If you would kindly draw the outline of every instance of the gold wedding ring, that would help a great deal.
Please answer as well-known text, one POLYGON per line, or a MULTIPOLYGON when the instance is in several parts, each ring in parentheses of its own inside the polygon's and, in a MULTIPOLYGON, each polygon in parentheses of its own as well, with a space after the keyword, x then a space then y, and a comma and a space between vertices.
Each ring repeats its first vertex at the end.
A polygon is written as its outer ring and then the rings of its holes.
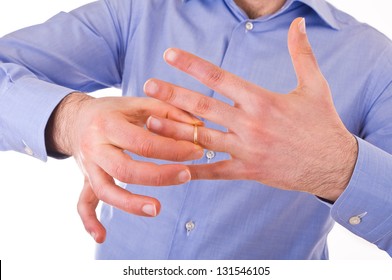
POLYGON ((193 139, 194 144, 196 144, 197 146, 198 142, 198 125, 196 124, 194 124, 194 128, 193 139))

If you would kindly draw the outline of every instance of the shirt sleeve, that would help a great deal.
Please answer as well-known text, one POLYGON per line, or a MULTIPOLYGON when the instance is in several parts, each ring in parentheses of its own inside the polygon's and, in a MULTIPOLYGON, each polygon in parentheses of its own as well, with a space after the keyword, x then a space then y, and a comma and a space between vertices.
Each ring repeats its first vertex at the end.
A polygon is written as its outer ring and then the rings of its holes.
POLYGON ((359 137, 357 137, 359 151, 355 168, 351 179, 345 191, 334 204, 331 209, 332 217, 340 224, 355 234, 378 246, 392 256, 392 143, 392 87, 391 82, 386 81, 392 76, 392 70, 389 55, 383 56, 384 63, 380 63, 377 67, 383 70, 378 71, 380 79, 375 79, 373 86, 369 86, 369 91, 374 93, 381 92, 378 96, 373 97, 374 102, 367 102, 369 109, 363 121, 363 125, 359 137))
POLYGON ((89 4, 68 13, 62 12, 42 24, 23 29, 0 38, 0 150, 11 150, 26 153, 42 160, 46 160, 47 156, 44 135, 47 122, 54 109, 65 96, 74 91, 89 92, 104 88, 121 86, 122 63, 124 52, 124 34, 127 30, 126 26, 120 26, 117 10, 125 19, 128 9, 130 14, 130 1, 111 1, 107 0, 89 4), (128 7, 119 7, 120 3, 128 7))

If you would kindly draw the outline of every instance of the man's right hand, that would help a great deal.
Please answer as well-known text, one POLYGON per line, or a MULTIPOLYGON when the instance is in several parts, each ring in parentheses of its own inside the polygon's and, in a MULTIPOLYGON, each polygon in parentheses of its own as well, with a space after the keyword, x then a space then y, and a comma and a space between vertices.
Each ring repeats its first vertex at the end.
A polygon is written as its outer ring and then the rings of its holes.
POLYGON ((186 141, 178 141, 151 133, 145 127, 148 117, 152 115, 177 121, 193 124, 201 121, 168 104, 149 98, 118 97, 96 98, 80 93, 72 93, 63 99, 50 118, 46 131, 46 141, 48 151, 71 156, 75 158, 85 177, 84 187, 78 205, 78 211, 87 230, 99 244, 105 240, 106 231, 96 217, 95 208, 100 200, 126 212, 142 216, 153 217, 160 212, 160 202, 154 198, 131 193, 115 184, 115 179, 125 183, 154 186, 176 185, 185 183, 191 179, 190 171, 185 165, 177 164, 157 165, 152 163, 136 161, 125 151, 145 157, 175 161, 183 161, 196 159, 202 157, 204 151, 201 147, 186 141))

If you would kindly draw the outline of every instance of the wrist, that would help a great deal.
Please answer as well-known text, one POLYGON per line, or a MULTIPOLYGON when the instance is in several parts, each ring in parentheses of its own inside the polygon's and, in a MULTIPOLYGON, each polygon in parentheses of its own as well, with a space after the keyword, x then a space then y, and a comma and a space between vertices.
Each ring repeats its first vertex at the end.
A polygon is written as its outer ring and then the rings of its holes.
POLYGON ((332 203, 338 199, 340 195, 344 192, 350 181, 354 170, 357 159, 358 153, 358 146, 357 139, 350 133, 341 144, 340 147, 342 148, 332 170, 331 178, 336 178, 323 186, 321 194, 317 194, 319 197, 332 203))
POLYGON ((52 113, 47 124, 45 131, 45 137, 47 153, 55 155, 60 157, 73 155, 73 141, 76 121, 80 111, 85 101, 92 99, 94 98, 86 94, 78 92, 74 92, 66 96, 58 105, 52 113))

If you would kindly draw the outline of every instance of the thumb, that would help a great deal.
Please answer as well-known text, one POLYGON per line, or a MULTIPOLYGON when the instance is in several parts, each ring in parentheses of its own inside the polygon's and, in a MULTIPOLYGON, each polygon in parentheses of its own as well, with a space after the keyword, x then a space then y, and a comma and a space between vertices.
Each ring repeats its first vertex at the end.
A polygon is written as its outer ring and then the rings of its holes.
POLYGON ((325 85, 326 82, 320 70, 316 59, 314 55, 306 33, 306 27, 305 18, 296 18, 291 24, 288 35, 288 47, 289 51, 296 74, 298 82, 298 88, 306 88, 315 89, 320 88, 320 85, 325 85))
POLYGON ((78 212, 81 219, 87 232, 92 236, 97 243, 103 243, 106 238, 106 230, 105 228, 98 219, 95 211, 99 201, 92 190, 89 181, 86 177, 84 181, 84 186, 82 191, 80 195, 77 207, 78 212))

